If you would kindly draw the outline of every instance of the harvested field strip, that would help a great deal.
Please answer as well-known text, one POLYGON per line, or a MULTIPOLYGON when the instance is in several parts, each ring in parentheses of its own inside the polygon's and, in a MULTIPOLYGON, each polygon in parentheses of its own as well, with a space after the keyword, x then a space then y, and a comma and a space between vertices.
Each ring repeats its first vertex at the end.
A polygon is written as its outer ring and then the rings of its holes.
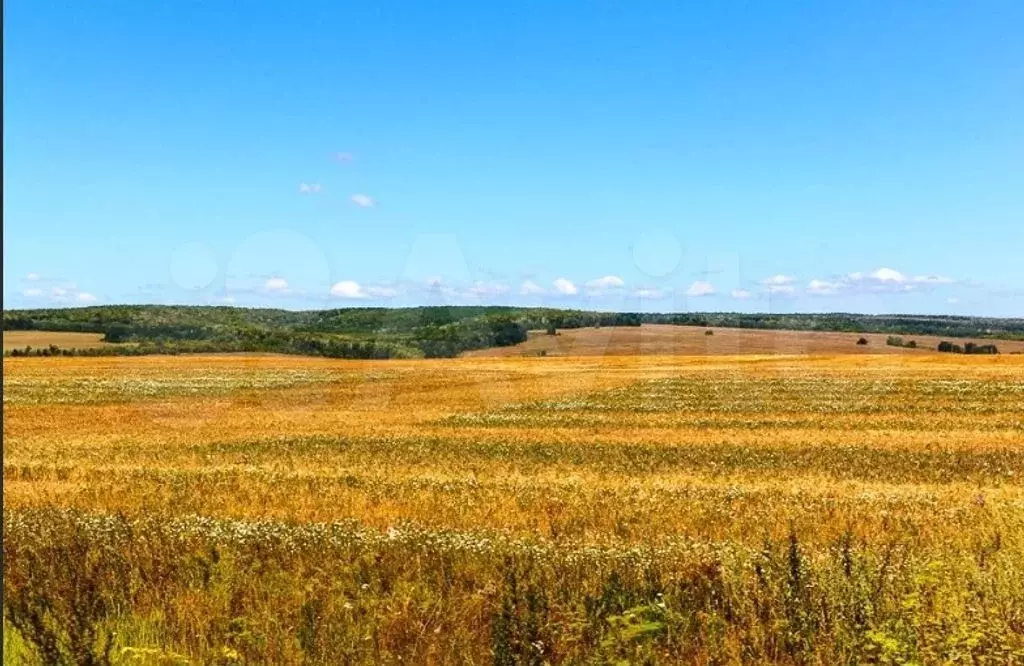
POLYGON ((339 474, 284 471, 249 467, 180 469, 78 468, 34 466, 8 467, 3 471, 8 497, 20 505, 44 505, 54 502, 89 510, 122 511, 158 510, 250 519, 273 517, 306 521, 357 520, 381 528, 402 520, 461 529, 504 529, 523 535, 574 536, 597 542, 609 539, 650 543, 666 538, 667 533, 750 543, 766 538, 784 538, 791 526, 798 526, 813 543, 847 530, 872 539, 896 532, 916 534, 922 543, 960 537, 969 532, 990 530, 1024 510, 1024 491, 1012 486, 985 488, 963 483, 941 486, 840 483, 820 477, 787 476, 787 482, 766 486, 755 477, 711 484, 706 477, 655 477, 626 482, 593 476, 579 477, 572 481, 549 479, 542 482, 525 475, 516 479, 369 475, 354 470, 339 474))

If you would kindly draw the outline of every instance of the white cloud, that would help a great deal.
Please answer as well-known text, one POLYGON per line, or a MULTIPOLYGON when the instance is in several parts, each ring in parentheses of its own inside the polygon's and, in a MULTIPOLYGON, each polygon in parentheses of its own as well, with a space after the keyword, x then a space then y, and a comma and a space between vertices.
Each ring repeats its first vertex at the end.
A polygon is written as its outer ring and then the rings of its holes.
POLYGON ((376 203, 374 199, 365 194, 355 194, 350 197, 351 202, 358 206, 365 208, 373 207, 376 203))
POLYGON ((746 300, 752 297, 751 292, 745 289, 738 288, 731 291, 731 295, 733 299, 740 300, 746 300))
POLYGON ((663 299, 664 293, 661 289, 655 288, 644 287, 637 289, 634 293, 635 296, 642 299, 663 299))
POLYGON ((271 277, 264 282, 264 289, 271 292, 284 293, 288 291, 288 284, 285 279, 278 277, 271 277))
POLYGON ((713 295, 716 293, 712 283, 705 281, 695 281, 690 286, 685 293, 688 297, 701 297, 713 295))
POLYGON ((523 295, 539 295, 545 293, 544 288, 530 280, 526 280, 521 284, 519 292, 523 295))
POLYGON ((398 294, 398 290, 394 288, 386 286, 378 286, 370 285, 365 288, 365 292, 372 298, 392 298, 398 294))
POLYGON ((790 285, 795 281, 794 277, 781 274, 777 274, 759 281, 761 285, 770 287, 774 286, 777 287, 790 285))
POLYGON ((831 296, 844 293, 905 293, 932 286, 952 284, 956 281, 947 277, 931 274, 910 277, 895 269, 883 267, 869 272, 854 272, 838 278, 824 280, 820 279, 811 280, 808 284, 807 294, 819 296, 831 296))
POLYGON ((625 287, 625 283, 623 279, 614 275, 609 275, 588 281, 585 286, 590 289, 595 290, 613 289, 625 287))
POLYGON ((908 279, 901 272, 888 268, 879 268, 870 274, 871 279, 881 282, 898 283, 904 283, 908 279))
POLYGON ((76 303, 91 303, 97 300, 95 296, 78 288, 74 282, 56 282, 51 279, 42 277, 37 274, 28 274, 36 276, 31 281, 40 286, 28 286, 22 290, 22 295, 27 298, 40 299, 48 303, 65 305, 76 303))
POLYGON ((895 269, 883 267, 866 274, 861 272, 850 273, 843 281, 843 287, 857 291, 877 293, 895 293, 913 291, 918 284, 913 282, 903 273, 895 269))
POLYGON ((467 291, 467 295, 472 297, 479 298, 493 297, 502 295, 510 291, 507 285, 494 282, 481 282, 477 281, 467 291))
POLYGON ((812 295, 816 295, 823 296, 836 294, 844 286, 840 283, 814 279, 808 283, 807 292, 812 295))
POLYGON ((397 290, 390 287, 378 285, 361 285, 357 282, 350 280, 344 280, 336 283, 331 287, 329 292, 331 296, 349 299, 364 299, 373 298, 384 299, 391 298, 397 295, 397 290))
POLYGON ((795 292, 795 288, 793 287, 794 277, 782 274, 777 274, 759 281, 761 285, 767 288, 769 293, 775 295, 791 295, 795 292))
POLYGON ((567 279, 563 278, 557 278, 553 283, 554 288, 557 293, 563 295, 576 295, 578 292, 577 286, 567 279))
POLYGON ((338 297, 352 299, 363 299, 369 297, 357 282, 349 280, 336 282, 330 289, 330 295, 338 297))
POLYGON ((38 281, 40 278, 40 274, 35 272, 31 272, 26 275, 26 280, 31 281, 38 281))
POLYGON ((322 186, 318 183, 303 183, 305 182, 299 184, 299 192, 307 194, 314 194, 318 193, 322 190, 322 186))
POLYGON ((951 298, 947 298, 947 303, 952 304, 957 304, 959 301, 959 299, 955 297, 949 297, 951 298))
POLYGON ((337 152, 332 155, 332 158, 336 161, 343 164, 350 163, 354 160, 354 156, 348 152, 337 152))

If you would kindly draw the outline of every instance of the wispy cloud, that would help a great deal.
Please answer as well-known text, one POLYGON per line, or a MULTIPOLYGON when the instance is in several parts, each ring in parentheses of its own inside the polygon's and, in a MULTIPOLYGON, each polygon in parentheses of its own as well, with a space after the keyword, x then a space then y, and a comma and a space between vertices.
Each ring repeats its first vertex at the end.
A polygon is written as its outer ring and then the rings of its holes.
POLYGON ((915 277, 911 279, 914 284, 925 285, 939 285, 952 284, 956 281, 951 278, 935 275, 924 275, 915 277))
POLYGON ((796 282, 794 277, 782 274, 777 274, 760 281, 760 285, 766 288, 769 294, 786 296, 794 294, 796 290, 792 283, 796 282))
POLYGON ((501 296, 509 292, 509 286, 496 282, 487 282, 477 281, 466 290, 466 295, 475 298, 485 298, 501 296))
POLYGON ((933 274, 909 276, 893 268, 884 267, 868 272, 855 272, 835 278, 827 279, 814 279, 809 282, 806 290, 809 295, 829 296, 860 293, 883 294, 894 294, 912 292, 917 290, 956 283, 956 281, 947 277, 933 274))
POLYGON ((576 295, 578 293, 578 289, 574 283, 565 278, 558 278, 554 280, 553 285, 556 293, 566 296, 576 295))
POLYGON ((731 291, 731 298, 738 300, 747 300, 752 297, 752 293, 746 289, 738 288, 731 291))
POLYGON ((608 275, 588 281, 585 285, 588 289, 595 290, 602 290, 623 288, 626 285, 623 279, 614 275, 608 275))
POLYGON ((808 283, 807 290, 808 294, 820 296, 827 296, 837 294, 842 288, 842 283, 834 282, 823 280, 813 279, 808 283))
POLYGON ((98 301, 97 297, 92 294, 81 289, 73 282, 47 277, 35 272, 27 274, 24 279, 25 285, 21 293, 23 297, 47 305, 59 305, 88 304, 98 301))
POLYGON ((633 292, 634 296, 643 299, 660 299, 664 297, 664 293, 661 289, 650 287, 642 287, 637 289, 633 292))
POLYGON ((289 290, 288 282, 283 278, 274 276, 267 279, 264 284, 265 291, 273 293, 287 293, 289 290))
POLYGON ((298 189, 300 193, 307 194, 315 194, 321 192, 322 188, 321 184, 317 183, 306 183, 304 182, 299 184, 298 189))
POLYGON ((520 295, 540 295, 545 293, 545 289, 539 285, 530 280, 525 280, 521 285, 519 291, 520 295))
POLYGON ((360 207, 367 208, 375 206, 376 202, 373 198, 365 194, 355 194, 350 197, 352 203, 360 207))
POLYGON ((332 154, 332 159, 337 162, 344 164, 353 163, 354 157, 351 153, 347 152, 337 152, 332 154))
POLYGON ((759 281, 762 286, 783 286, 790 285, 796 281, 794 277, 781 274, 777 274, 759 281))
POLYGON ((716 292, 714 287, 710 282, 704 281, 694 281, 686 291, 685 294, 690 297, 702 297, 714 295, 716 292))

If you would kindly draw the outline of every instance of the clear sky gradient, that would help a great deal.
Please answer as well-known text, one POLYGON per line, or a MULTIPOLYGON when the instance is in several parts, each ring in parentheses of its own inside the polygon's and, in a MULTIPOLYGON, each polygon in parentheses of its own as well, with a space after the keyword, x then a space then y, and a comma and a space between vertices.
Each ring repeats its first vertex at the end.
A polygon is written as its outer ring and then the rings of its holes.
POLYGON ((546 304, 600 309, 908 312, 1024 316, 1024 4, 1018 0, 724 3, 484 2, 410 3, 34 2, 4 2, 4 304, 6 308, 107 303, 228 303, 296 308, 453 303, 546 304))

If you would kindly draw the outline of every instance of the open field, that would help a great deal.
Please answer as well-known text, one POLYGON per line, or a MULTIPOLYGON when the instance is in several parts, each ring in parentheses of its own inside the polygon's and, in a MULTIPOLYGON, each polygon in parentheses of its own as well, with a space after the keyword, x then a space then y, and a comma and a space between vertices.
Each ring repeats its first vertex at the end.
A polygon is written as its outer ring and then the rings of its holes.
POLYGON ((51 331, 3 331, 3 350, 24 349, 27 345, 37 349, 54 345, 64 349, 85 349, 106 346, 110 344, 103 341, 103 333, 97 333, 59 332, 51 331))
MULTIPOLYGON (((34 655, 38 663, 84 663, 88 651, 121 663, 782 663, 1019 663, 1024 661, 1024 356, 968 356, 925 352, 802 356, 756 355, 740 335, 742 355, 689 357, 644 354, 550 358, 469 358, 429 361, 350 361, 274 356, 4 358, 4 571, 5 655, 34 655)), ((709 345, 729 344, 723 333, 678 328, 709 345)), ((871 336, 871 351, 888 352, 882 336, 871 336)))
POLYGON ((919 354, 933 352, 940 341, 946 339, 962 345, 966 342, 995 343, 1002 353, 1024 352, 1024 341, 987 340, 976 338, 946 338, 924 335, 900 335, 904 341, 914 340, 919 344, 916 349, 886 345, 887 334, 772 330, 644 324, 640 327, 613 327, 560 329, 557 336, 546 335, 543 331, 531 331, 527 341, 511 347, 497 347, 466 352, 465 356, 499 357, 508 356, 535 356, 543 353, 550 356, 615 355, 724 355, 747 354, 919 354), (860 346, 855 343, 862 337, 868 340, 868 345, 860 346), (705 335, 709 329, 714 335, 705 335))

